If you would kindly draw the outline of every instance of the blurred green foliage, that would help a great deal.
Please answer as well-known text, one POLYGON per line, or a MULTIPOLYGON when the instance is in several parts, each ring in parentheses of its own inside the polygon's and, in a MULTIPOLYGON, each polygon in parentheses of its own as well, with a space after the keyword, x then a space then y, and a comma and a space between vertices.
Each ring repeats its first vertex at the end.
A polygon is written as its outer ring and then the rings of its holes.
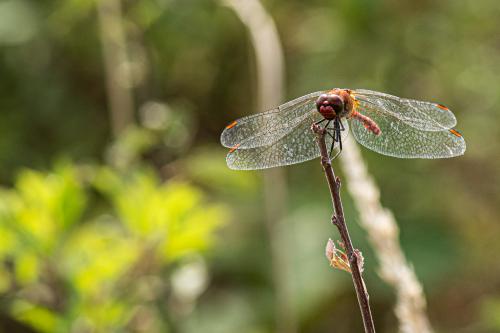
POLYGON ((147 325, 141 329, 158 330, 165 325, 154 302, 164 303, 172 292, 168 281, 148 281, 154 276, 170 276, 167 272, 183 261, 207 250, 214 242, 214 233, 226 219, 227 209, 220 205, 208 202, 200 190, 184 181, 161 182, 154 172, 142 168, 122 173, 108 166, 79 166, 64 161, 48 172, 25 170, 19 174, 12 189, 3 189, 0 198, 0 230, 1 240, 0 259, 3 263, 0 276, 0 291, 9 295, 6 306, 13 317, 34 327, 40 332, 58 332, 79 331, 108 332, 147 325), (92 192, 98 193, 103 206, 95 215, 87 216, 96 200, 92 192))
MULTIPOLYGON (((134 123, 116 140, 112 137, 100 25, 94 0, 0 0, 0 205, 0 331, 33 332, 273 332, 276 300, 268 235, 264 225, 265 205, 259 172, 232 172, 225 167, 225 151, 217 144, 220 132, 228 122, 255 111, 255 60, 246 29, 231 10, 214 0, 121 0, 132 80, 129 89, 134 101, 134 123)), ((317 90, 336 87, 367 88, 401 96, 441 102, 453 110, 469 147, 463 158, 434 161, 392 159, 363 150, 370 170, 380 186, 383 204, 394 212, 401 229, 402 246, 424 284, 431 322, 439 332, 499 332, 500 268, 496 254, 500 249, 500 172, 499 144, 500 60, 498 19, 500 14, 499 0, 428 1, 358 0, 303 1, 262 0, 277 26, 286 58, 287 100, 317 90)), ((292 290, 293 314, 300 332, 359 332, 361 328, 349 275, 331 271, 323 255, 326 240, 335 235, 329 223, 329 196, 320 166, 314 161, 287 168, 287 215, 283 219, 289 266, 284 283, 292 290)), ((355 243, 366 257, 366 278, 379 332, 394 332, 397 325, 393 310, 393 292, 376 276, 376 262, 358 222, 351 200, 344 194, 345 211, 355 243)))

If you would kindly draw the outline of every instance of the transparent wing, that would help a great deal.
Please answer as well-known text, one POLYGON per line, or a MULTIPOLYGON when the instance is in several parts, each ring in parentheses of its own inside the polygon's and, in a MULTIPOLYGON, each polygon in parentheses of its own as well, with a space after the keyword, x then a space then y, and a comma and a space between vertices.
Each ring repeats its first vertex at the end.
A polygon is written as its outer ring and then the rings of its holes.
POLYGON ((370 109, 377 109, 381 112, 389 114, 398 119, 415 128, 426 131, 440 131, 453 128, 456 124, 456 119, 453 113, 447 108, 441 104, 402 98, 374 91, 360 89, 354 91, 354 95, 360 106, 367 109, 367 115, 370 116, 370 109))
MULTIPOLYGON (((248 149, 237 149, 230 152, 227 156, 226 160, 229 168, 239 170, 249 170, 262 169, 299 163, 319 157, 320 153, 315 136, 311 129, 311 125, 315 122, 323 118, 317 111, 305 119, 291 131, 272 144, 267 146, 248 149)), ((347 122, 344 118, 342 121, 345 129, 342 133, 342 140, 346 139, 348 132, 348 126, 347 122)), ((326 140, 329 149, 333 141, 331 137, 327 135, 326 140)), ((338 144, 336 143, 336 150, 338 144)))
POLYGON ((239 149, 244 149, 258 147, 268 145, 280 139, 305 119, 311 115, 309 114, 316 111, 316 98, 324 92, 319 91, 298 98, 269 111, 241 118, 228 125, 222 133, 221 140, 222 145, 229 148, 239 145, 239 149))
POLYGON ((461 155, 465 152, 466 146, 465 142, 460 133, 453 129, 444 129, 440 131, 424 131, 416 128, 403 121, 390 113, 381 112, 377 109, 370 109, 359 106, 357 111, 368 116, 379 126, 381 132, 378 136, 366 129, 362 122, 352 117, 350 121, 351 129, 356 140, 361 144, 370 149, 382 154, 402 158, 446 158, 461 155))

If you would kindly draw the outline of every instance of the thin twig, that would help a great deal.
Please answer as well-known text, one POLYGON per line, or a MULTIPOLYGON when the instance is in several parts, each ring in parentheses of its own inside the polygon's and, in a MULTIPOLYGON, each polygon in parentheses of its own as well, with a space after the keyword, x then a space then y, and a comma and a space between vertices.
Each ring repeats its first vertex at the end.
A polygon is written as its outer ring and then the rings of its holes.
POLYGON ((335 176, 331 163, 325 139, 326 130, 318 125, 312 124, 312 130, 316 135, 321 154, 321 162, 327 179, 334 208, 334 212, 332 218, 332 222, 338 229, 347 253, 351 270, 351 274, 355 288, 364 324, 365 332, 374 333, 375 331, 373 320, 369 303, 369 297, 362 277, 357 255, 352 244, 345 221, 340 194, 340 189, 341 183, 339 178, 335 176))
POLYGON ((355 205, 359 212, 361 226, 366 230, 380 266, 378 270, 380 277, 396 290, 396 315, 399 321, 399 332, 404 333, 429 333, 433 331, 426 313, 426 301, 422 286, 418 280, 411 264, 407 261, 399 243, 399 230, 394 216, 388 208, 383 207, 380 201, 380 192, 373 178, 369 173, 363 160, 357 144, 352 139, 344 142, 344 149, 340 160, 347 182, 347 188, 354 201, 355 205))

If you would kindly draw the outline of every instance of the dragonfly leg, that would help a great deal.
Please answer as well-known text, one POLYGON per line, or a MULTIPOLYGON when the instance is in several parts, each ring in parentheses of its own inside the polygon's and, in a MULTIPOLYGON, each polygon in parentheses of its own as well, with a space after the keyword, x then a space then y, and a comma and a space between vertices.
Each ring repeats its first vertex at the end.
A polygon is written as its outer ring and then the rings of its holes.
POLYGON ((333 140, 330 148, 329 156, 331 156, 335 145, 335 140, 333 140))
POLYGON ((332 120, 328 120, 328 121, 324 127, 324 129, 326 133, 327 134, 334 139, 334 137, 332 133, 331 132, 332 129, 329 129, 328 126, 330 125, 331 121, 332 120))
POLYGON ((338 156, 341 152, 341 150, 339 150, 334 157, 331 157, 331 160, 334 160, 337 156, 338 158, 338 156))
POLYGON ((331 122, 331 120, 329 120, 324 128, 325 128, 326 133, 335 141, 336 141, 335 138, 335 128, 333 127, 329 129, 328 127, 331 122))
POLYGON ((334 146, 335 148, 335 143, 337 140, 337 133, 335 129, 335 122, 334 120, 334 125, 332 129, 331 128, 331 132, 327 130, 328 135, 332 138, 332 145, 330 147, 330 154, 328 154, 328 156, 332 156, 333 150, 334 146))
MULTIPOLYGON (((324 128, 326 129, 324 130, 328 130, 328 127, 331 122, 331 120, 328 120, 324 128)), ((324 120, 326 120, 325 118, 324 120)))
POLYGON ((331 155, 334 147, 334 143, 337 142, 339 143, 339 150, 335 156, 330 158, 332 159, 331 160, 335 159, 341 152, 342 150, 342 146, 341 131, 344 131, 345 129, 343 125, 337 117, 334 121, 333 129, 334 135, 333 137, 332 135, 333 140, 332 145, 330 151, 330 157, 331 155))
POLYGON ((339 149, 340 147, 339 153, 342 149, 342 146, 341 131, 344 131, 345 129, 343 125, 339 119, 337 118, 336 117, 334 124, 334 125, 336 128, 337 140, 339 143, 339 149))
MULTIPOLYGON (((327 134, 332 138, 332 143, 330 147, 329 155, 331 156, 333 152, 335 145, 336 142, 339 142, 341 151, 342 148, 340 131, 346 130, 345 129, 343 125, 338 119, 334 119, 332 128, 328 128, 332 120, 328 120, 324 128, 325 129, 327 134)), ((327 119, 324 119, 316 123, 317 124, 321 123, 327 119)), ((336 158, 340 152, 340 151, 333 157, 332 159, 336 158)))
POLYGON ((332 138, 335 143, 336 140, 336 135, 335 130, 336 129, 332 128, 331 129, 325 128, 326 130, 326 134, 327 134, 332 138))
MULTIPOLYGON (((322 120, 315 122, 315 125, 318 125, 322 123, 328 119, 324 118, 322 120)), ((328 127, 328 124, 327 125, 328 127)))
POLYGON ((342 122, 340 121, 342 120, 338 120, 338 122, 340 126, 340 131, 345 131, 345 128, 342 122))

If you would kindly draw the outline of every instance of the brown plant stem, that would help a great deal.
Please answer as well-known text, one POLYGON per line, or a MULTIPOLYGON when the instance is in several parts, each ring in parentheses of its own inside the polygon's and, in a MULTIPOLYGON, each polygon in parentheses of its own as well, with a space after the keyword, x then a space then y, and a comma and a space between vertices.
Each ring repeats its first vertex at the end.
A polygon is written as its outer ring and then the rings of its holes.
POLYGON ((338 229, 346 250, 351 270, 351 274, 362 316, 364 327, 366 333, 374 333, 375 331, 373 320, 369 303, 369 297, 362 277, 357 255, 352 244, 344 217, 340 193, 340 189, 341 183, 339 178, 335 176, 331 163, 325 139, 326 130, 318 125, 313 124, 311 129, 316 134, 321 156, 321 162, 327 179, 334 208, 334 212, 332 218, 332 222, 338 229))
MULTIPOLYGON (((288 193, 285 170, 281 168, 275 168, 264 171, 264 206, 266 230, 270 245, 271 269, 275 299, 275 318, 276 324, 275 333, 292 333, 297 332, 296 313, 293 303, 293 291, 290 286, 289 259, 287 250, 288 246, 287 232, 285 232, 284 219, 286 215, 286 197, 288 193)), ((253 48, 255 60, 257 97, 257 110, 266 110, 282 103, 285 79, 285 69, 284 54, 276 25, 270 14, 259 0, 223 0, 223 3, 233 10, 248 30, 248 36, 253 48)))
POLYGON ((375 182, 362 158, 360 150, 354 140, 347 140, 343 142, 344 148, 340 160, 347 182, 347 189, 350 194, 359 213, 359 225, 366 230, 368 237, 379 263, 378 275, 386 282, 396 290, 396 303, 395 312, 399 322, 399 333, 429 333, 433 331, 426 313, 426 302, 423 288, 416 275, 412 266, 405 257, 399 242, 399 229, 395 218, 390 210, 382 206, 380 199, 380 192, 375 182))
POLYGON ((117 137, 126 127, 134 122, 134 102, 131 88, 132 86, 132 76, 127 49, 127 38, 124 26, 121 0, 100 0, 96 2, 99 25, 99 32, 101 40, 106 82, 106 89, 110 114, 110 123, 113 136, 117 137))

